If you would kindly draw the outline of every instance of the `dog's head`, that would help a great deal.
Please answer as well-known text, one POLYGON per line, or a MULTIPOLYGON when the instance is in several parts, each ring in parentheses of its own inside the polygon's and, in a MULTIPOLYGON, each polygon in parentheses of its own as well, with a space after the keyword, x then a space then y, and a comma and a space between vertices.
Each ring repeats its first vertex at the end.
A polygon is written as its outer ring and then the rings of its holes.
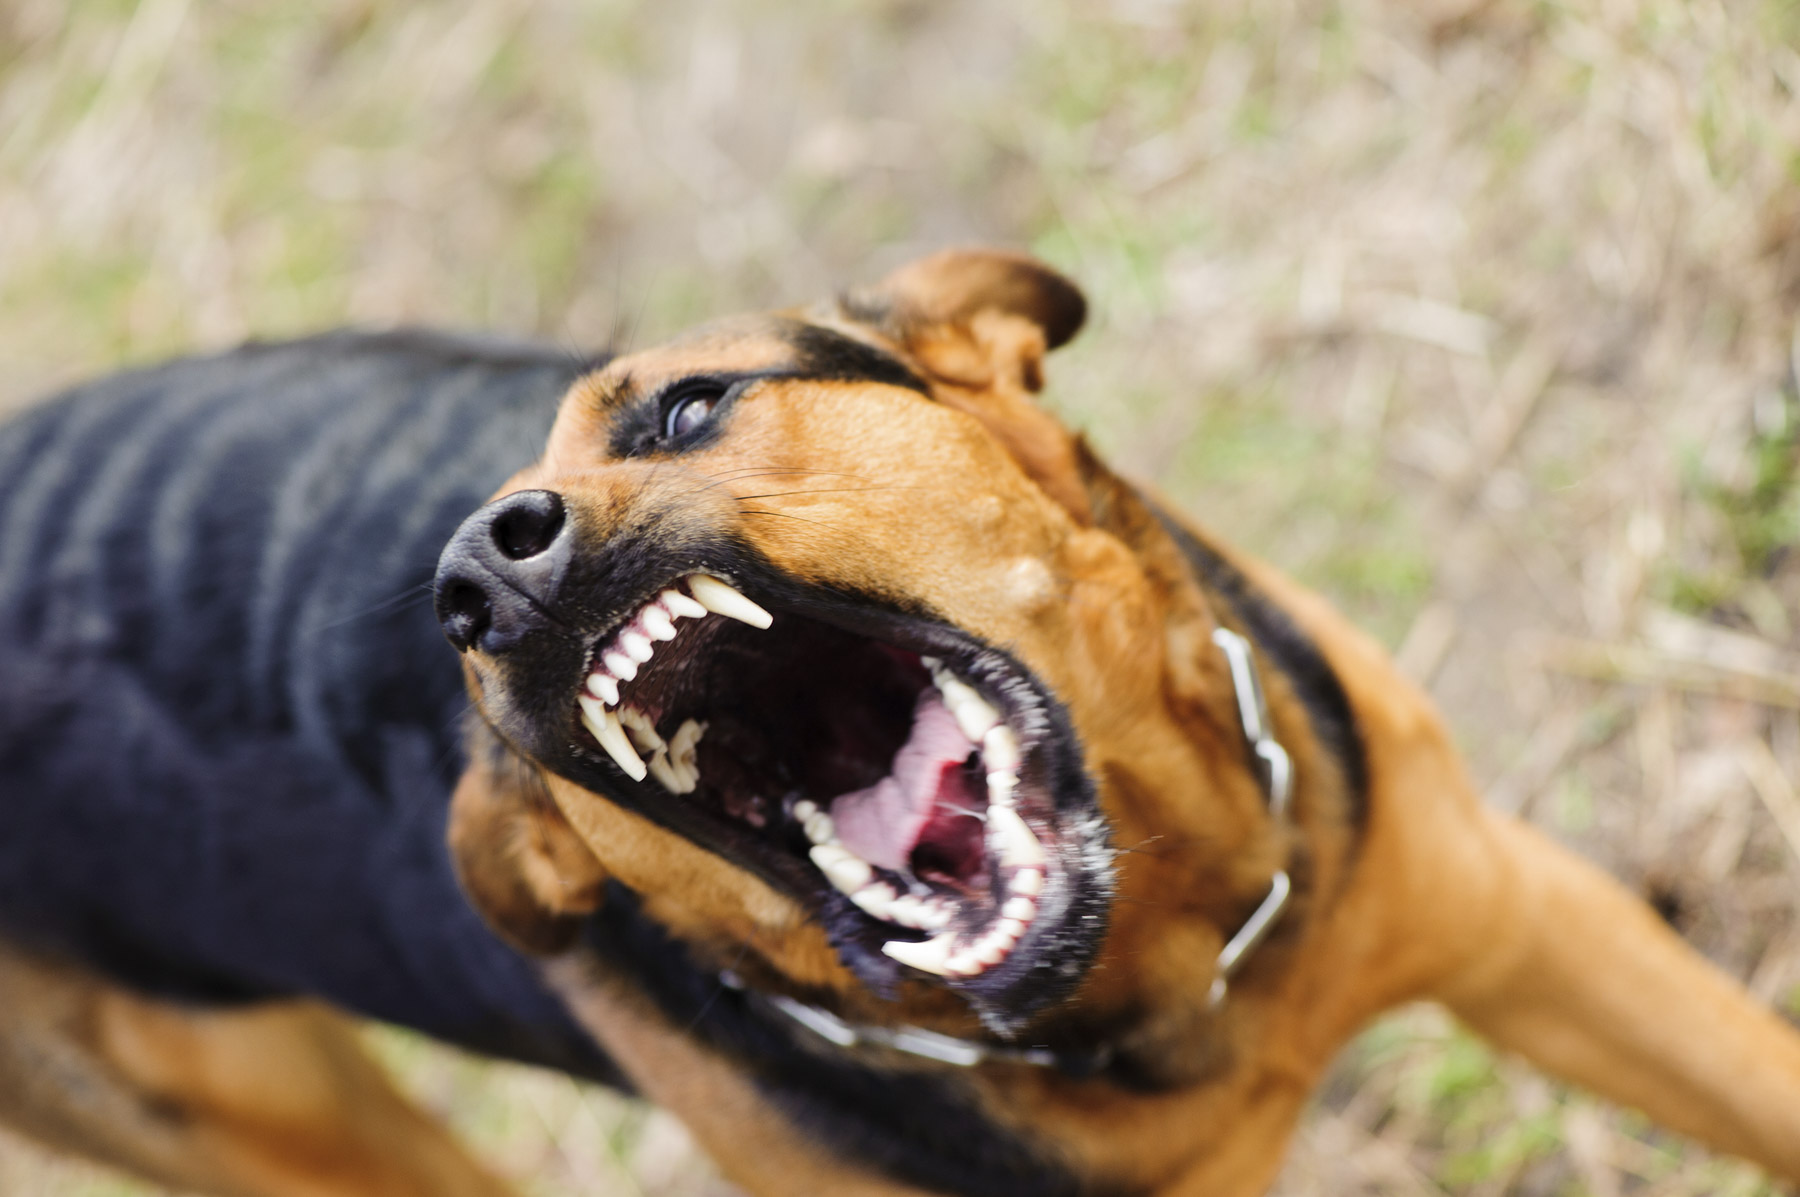
MULTIPOLYGON (((1075 335, 1086 307, 1076 287, 1033 260, 995 252, 950 252, 920 261, 874 286, 812 309, 725 321, 604 366, 567 395, 543 456, 463 525, 444 553, 437 578, 437 612, 458 649, 494 749, 476 760, 458 798, 457 854, 478 901, 516 940, 555 947, 554 921, 591 907, 606 876, 637 892, 649 914, 704 954, 773 985, 902 1010, 910 1020, 955 1025, 958 994, 997 1031, 1010 1032, 1072 992, 1104 948, 1189 971, 1181 988, 1203 994, 1218 938, 1212 921, 1184 933, 1166 916, 1223 900, 1234 884, 1215 870, 1221 851, 1250 844, 1259 830, 1260 794, 1241 768, 1237 724, 1204 644, 1212 619, 1153 517, 1035 402, 1045 353, 1075 335), (571 831, 579 850, 504 849, 522 868, 502 867, 481 811, 505 810, 492 791, 521 776, 554 799, 538 813, 571 831), (1136 933, 1120 898, 1116 849, 1147 847, 1124 889, 1157 906, 1157 927, 1136 933)), ((1252 851, 1242 868, 1267 880, 1266 861, 1252 851)))

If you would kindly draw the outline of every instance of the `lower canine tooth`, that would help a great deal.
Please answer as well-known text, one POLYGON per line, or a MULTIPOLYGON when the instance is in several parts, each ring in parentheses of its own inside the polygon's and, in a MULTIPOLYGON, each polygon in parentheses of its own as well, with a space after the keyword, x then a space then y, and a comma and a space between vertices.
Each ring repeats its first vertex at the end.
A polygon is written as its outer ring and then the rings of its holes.
POLYGON ((668 791, 675 794, 691 793, 696 787, 698 780, 672 765, 666 752, 658 751, 648 763, 648 772, 668 791))
POLYGON ((988 812, 988 831, 1002 863, 1019 866, 1038 866, 1044 863, 1045 857, 1041 843, 1016 811, 1008 806, 991 805, 988 812))
POLYGON ((584 723, 600 745, 622 770, 635 780, 641 781, 647 776, 647 767, 634 751, 616 715, 596 699, 583 695, 578 699, 584 723))
POLYGON ((659 753, 665 751, 667 746, 656 730, 648 715, 636 707, 624 707, 618 711, 618 719, 629 735, 636 748, 647 753, 659 753))
POLYGON ((687 580, 694 599, 708 610, 760 629, 765 629, 772 625, 772 615, 729 585, 709 575, 696 573, 689 576, 687 580))
POLYGON ((942 976, 947 974, 950 950, 955 940, 954 933, 946 933, 922 942, 890 941, 883 944, 882 951, 891 958, 904 965, 929 973, 942 976))

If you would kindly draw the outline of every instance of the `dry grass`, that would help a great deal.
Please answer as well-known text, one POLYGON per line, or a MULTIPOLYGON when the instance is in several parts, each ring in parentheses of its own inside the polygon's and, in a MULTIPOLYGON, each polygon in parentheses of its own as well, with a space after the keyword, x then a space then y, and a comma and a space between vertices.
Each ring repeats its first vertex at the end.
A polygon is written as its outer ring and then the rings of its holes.
MULTIPOLYGON (((1776 0, 1524 0, 941 3, 835 0, 800 20, 788 6, 500 1, 418 6, 12 0, 0 21, 0 403, 123 361, 336 323, 421 321, 530 331, 580 344, 648 341, 704 314, 804 298, 951 240, 1030 244, 1084 281, 1098 318, 1057 371, 1054 403, 1136 473, 1156 480, 1209 522, 1323 589, 1391 644, 1445 706, 1494 802, 1524 812, 1656 898, 1700 949, 1791 1010, 1800 991, 1800 779, 1798 411, 1790 363, 1800 221, 1800 21, 1776 0)), ((1371 1030, 1347 1055, 1294 1148, 1282 1194, 1751 1194, 1772 1191, 1755 1177, 1493 1056, 1431 1011, 1407 1011, 1371 1030)), ((704 1194, 716 1185, 669 1121, 555 1078, 468 1062, 403 1036, 378 1035, 409 1083, 535 1193, 704 1194)), ((144 1191, 0 1144, 0 1192, 66 1195, 144 1191)))

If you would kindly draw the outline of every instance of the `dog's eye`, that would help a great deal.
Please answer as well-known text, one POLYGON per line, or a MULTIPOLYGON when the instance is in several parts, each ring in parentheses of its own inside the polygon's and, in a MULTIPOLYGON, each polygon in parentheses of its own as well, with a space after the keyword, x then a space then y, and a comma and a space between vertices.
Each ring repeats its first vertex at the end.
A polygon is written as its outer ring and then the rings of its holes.
POLYGON ((680 437, 705 423, 728 389, 725 384, 711 380, 696 380, 681 389, 668 403, 664 420, 664 437, 669 439, 680 437))

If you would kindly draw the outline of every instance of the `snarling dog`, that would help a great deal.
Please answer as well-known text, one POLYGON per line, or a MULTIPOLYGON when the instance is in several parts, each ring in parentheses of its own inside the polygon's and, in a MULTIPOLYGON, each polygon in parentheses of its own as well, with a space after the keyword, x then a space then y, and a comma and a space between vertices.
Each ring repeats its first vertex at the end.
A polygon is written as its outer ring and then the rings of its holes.
POLYGON ((0 1034, 0 1114, 51 1141, 219 1193, 486 1193, 498 1190, 356 1058, 333 1014, 276 1000, 306 993, 478 1048, 626 1085, 679 1113, 732 1178, 765 1194, 1254 1194, 1268 1187, 1311 1088, 1350 1034, 1396 1002, 1435 998, 1497 1044, 1708 1143, 1800 1179, 1800 1037, 1702 961, 1617 885, 1530 829, 1481 808, 1430 703, 1320 600, 1124 483, 1035 403, 1045 354, 1075 335, 1085 306, 1072 284, 1027 258, 973 252, 938 255, 819 307, 711 325, 671 345, 603 363, 422 338, 336 339, 246 351, 102 384, 15 426, 0 443, 0 602, 12 634, 0 651, 0 923, 7 935, 0 1034), (404 601, 446 539, 431 592, 474 709, 459 721, 457 672, 421 605, 404 601), (457 899, 451 865, 493 935, 457 899))

